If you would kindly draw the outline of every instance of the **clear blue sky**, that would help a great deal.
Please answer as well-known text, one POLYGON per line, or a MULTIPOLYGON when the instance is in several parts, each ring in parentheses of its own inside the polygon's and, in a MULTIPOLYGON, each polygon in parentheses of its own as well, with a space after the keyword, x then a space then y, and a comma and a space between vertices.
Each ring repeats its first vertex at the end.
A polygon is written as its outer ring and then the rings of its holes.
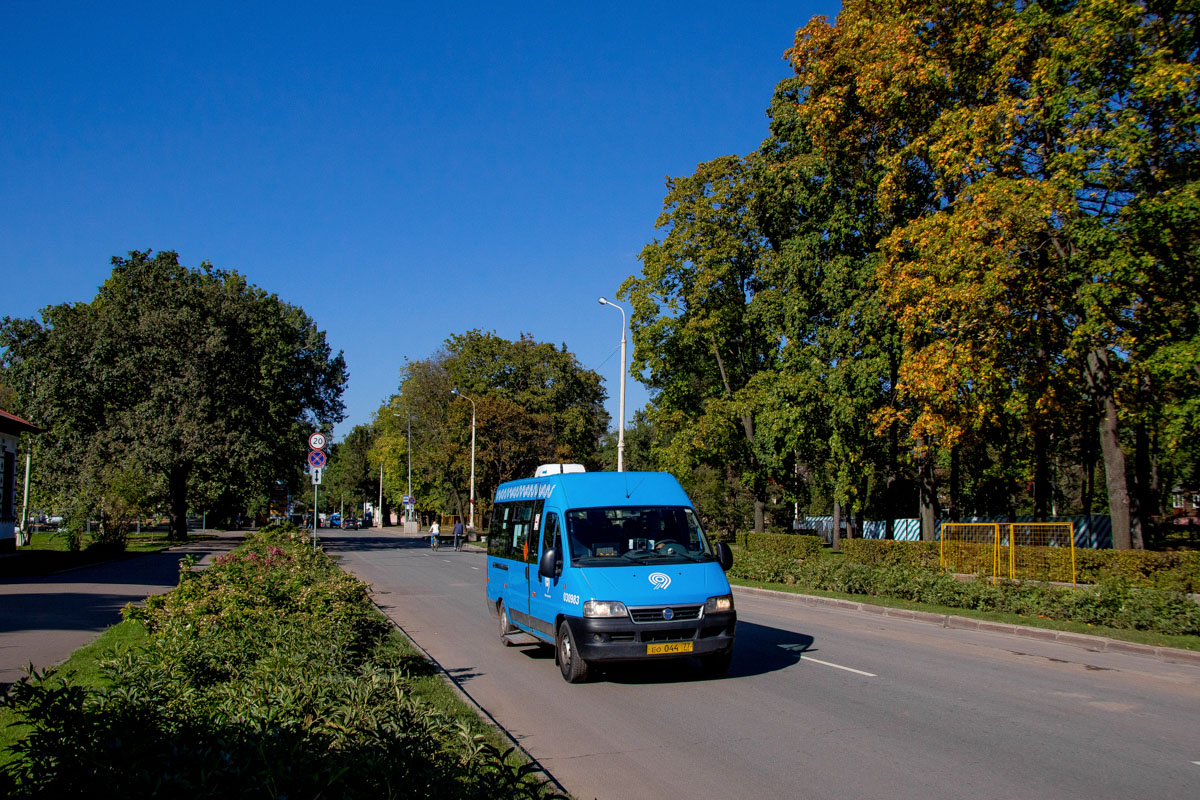
MULTIPOLYGON (((766 110, 775 84, 790 73, 782 57, 798 29, 815 14, 836 15, 838 4, 825 2, 462 3, 445 8, 396 1, 385 3, 63 3, 7 2, 0 14, 0 315, 33 316, 47 304, 90 300, 110 271, 109 258, 136 249, 176 249, 185 264, 233 269, 309 313, 348 362, 347 417, 334 438, 365 422, 396 388, 402 363, 430 356, 450 334, 475 329, 563 344, 606 379, 615 423, 621 315, 596 303, 640 269, 637 253, 654 235, 667 175, 689 175, 702 160, 754 150, 767 134, 766 110)), ((628 382, 627 417, 648 400, 644 387, 628 382)))

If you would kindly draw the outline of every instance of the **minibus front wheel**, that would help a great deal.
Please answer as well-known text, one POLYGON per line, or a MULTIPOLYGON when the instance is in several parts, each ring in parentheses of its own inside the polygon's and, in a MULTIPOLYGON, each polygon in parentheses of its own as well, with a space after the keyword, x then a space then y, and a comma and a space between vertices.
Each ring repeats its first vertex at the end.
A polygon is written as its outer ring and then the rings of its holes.
POLYGON ((556 653, 557 659, 563 678, 570 683, 580 683, 586 681, 588 672, 588 664, 580 656, 569 625, 565 619, 558 626, 556 653))

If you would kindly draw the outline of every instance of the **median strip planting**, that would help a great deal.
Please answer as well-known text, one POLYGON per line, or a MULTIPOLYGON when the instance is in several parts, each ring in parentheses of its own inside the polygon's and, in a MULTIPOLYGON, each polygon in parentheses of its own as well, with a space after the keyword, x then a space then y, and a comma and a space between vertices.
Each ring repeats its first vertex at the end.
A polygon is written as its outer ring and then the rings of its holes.
POLYGON ((144 608, 126 607, 125 616, 148 630, 145 644, 101 663, 104 680, 86 686, 59 672, 36 673, 13 686, 5 700, 29 732, 10 748, 12 758, 0 773, 0 794, 13 797, 66 795, 340 797, 545 797, 551 794, 529 766, 500 751, 478 719, 424 700, 421 686, 429 684, 432 666, 411 648, 371 603, 367 586, 344 572, 293 529, 253 534, 243 546, 199 573, 185 560, 176 590, 148 600, 144 608))

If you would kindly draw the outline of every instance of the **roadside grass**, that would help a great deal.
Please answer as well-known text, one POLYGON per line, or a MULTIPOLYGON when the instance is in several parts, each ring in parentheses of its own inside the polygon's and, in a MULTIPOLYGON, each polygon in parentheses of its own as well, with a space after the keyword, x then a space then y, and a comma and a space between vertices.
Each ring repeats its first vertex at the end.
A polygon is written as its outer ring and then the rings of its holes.
MULTIPOLYGON (((69 677, 73 684, 88 687, 99 687, 111 684, 103 674, 100 665, 103 660, 129 651, 144 643, 149 638, 145 628, 140 622, 124 621, 107 629, 93 642, 77 650, 63 663, 51 669, 58 674, 69 677)), ((12 759, 10 748, 28 732, 28 726, 18 723, 12 710, 6 706, 0 706, 0 766, 12 759)))
MULTIPOLYGON (((1058 631, 1100 636, 1134 643, 1200 651, 1200 637, 1187 635, 1171 635, 1139 630, 1112 628, 1075 622, 1017 615, 1009 613, 989 612, 923 603, 893 598, 835 592, 784 584, 750 580, 728 576, 729 583, 735 585, 774 590, 792 594, 809 595, 839 599, 885 607, 957 616, 1000 623, 1022 625, 1058 631)), ((841 558, 840 554, 831 554, 826 557, 841 558)))
MULTIPOLYGON (((461 699, 443 676, 439 674, 424 654, 415 647, 400 630, 393 628, 389 635, 389 644, 397 648, 407 657, 428 664, 428 673, 414 675, 408 685, 413 695, 435 711, 444 715, 456 723, 465 725, 473 735, 481 736, 484 742, 493 746, 502 753, 513 745, 494 726, 480 716, 461 699)), ((506 762, 512 765, 521 765, 529 763, 521 751, 515 749, 506 762)))

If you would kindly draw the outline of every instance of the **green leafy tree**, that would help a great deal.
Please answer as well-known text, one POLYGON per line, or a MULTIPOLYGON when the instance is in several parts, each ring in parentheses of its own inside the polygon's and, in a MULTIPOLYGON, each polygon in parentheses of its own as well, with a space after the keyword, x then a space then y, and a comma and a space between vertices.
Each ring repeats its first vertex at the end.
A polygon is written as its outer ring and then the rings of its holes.
POLYGON ((314 428, 327 428, 342 418, 341 394, 347 377, 343 357, 332 354, 323 334, 303 311, 248 283, 243 276, 204 265, 197 269, 183 267, 174 252, 131 252, 128 258, 113 258, 113 272, 92 302, 52 306, 42 311, 42 321, 5 319, 0 328, 5 363, 25 409, 50 430, 39 443, 42 474, 62 503, 85 515, 99 509, 113 475, 142 474, 146 501, 164 503, 170 510, 172 536, 186 537, 186 510, 239 506, 264 490, 277 476, 291 474, 304 455, 306 434, 314 428))
POLYGON ((484 519, 496 487, 503 481, 530 475, 538 464, 550 462, 578 462, 593 470, 600 464, 599 443, 609 420, 602 406, 605 396, 599 374, 583 368, 566 348, 537 342, 526 334, 512 342, 489 332, 471 331, 448 338, 445 348, 430 358, 406 363, 399 392, 376 414, 377 439, 371 453, 373 466, 384 465, 384 491, 394 502, 407 488, 407 462, 411 457, 414 494, 421 510, 467 516, 469 505, 471 456, 470 449, 472 405, 474 401, 476 438, 475 489, 477 522, 484 519), (458 389, 462 397, 453 396, 451 389, 458 389), (412 447, 408 444, 410 420, 412 447))
POLYGON ((356 425, 346 436, 342 442, 333 444, 329 449, 328 465, 323 475, 322 492, 332 510, 339 509, 343 503, 355 509, 371 497, 376 485, 376 476, 370 461, 370 454, 374 441, 374 431, 370 425, 356 425))
POLYGON ((762 399, 753 378, 775 365, 781 343, 759 317, 754 300, 761 287, 761 270, 771 254, 752 208, 754 186, 752 165, 738 156, 726 156, 700 165, 692 175, 667 180, 668 193, 655 227, 666 232, 663 239, 650 243, 641 251, 642 273, 625 280, 618 295, 632 301, 631 329, 635 346, 631 369, 651 391, 650 421, 664 432, 663 465, 677 474, 705 465, 746 486, 754 497, 754 530, 763 531, 771 468, 756 445, 756 418, 762 399))

